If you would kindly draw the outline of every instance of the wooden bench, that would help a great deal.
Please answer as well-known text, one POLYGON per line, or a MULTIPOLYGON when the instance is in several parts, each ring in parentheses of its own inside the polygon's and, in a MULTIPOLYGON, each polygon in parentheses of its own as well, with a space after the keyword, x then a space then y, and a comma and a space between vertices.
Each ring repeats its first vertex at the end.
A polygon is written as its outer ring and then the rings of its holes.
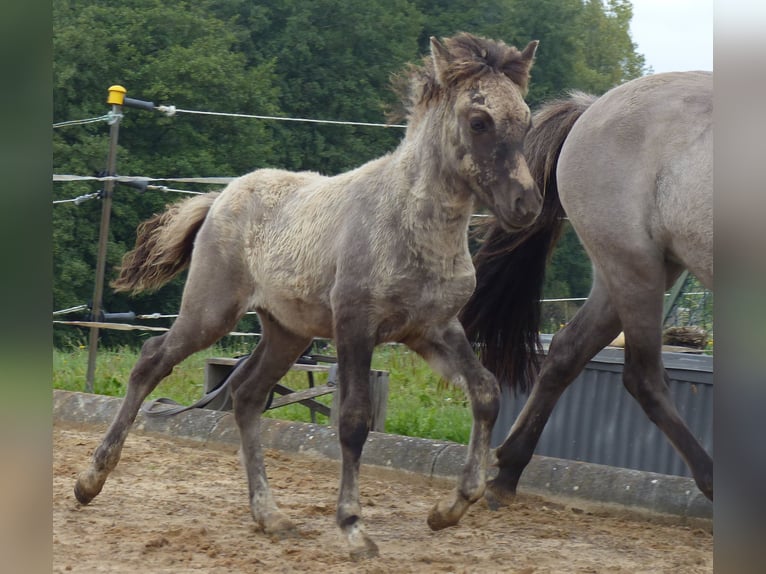
MULTIPOLYGON (((328 417, 331 425, 337 427, 337 415, 339 407, 339 394, 335 392, 337 388, 335 380, 334 358, 323 357, 327 362, 318 362, 314 364, 295 363, 290 371, 306 372, 308 381, 308 388, 303 390, 291 389, 280 382, 275 385, 274 395, 279 393, 280 397, 274 397, 268 409, 274 409, 290 404, 299 403, 309 408, 312 422, 316 422, 316 412, 328 417), (314 373, 327 373, 328 383, 320 385, 315 385, 314 373), (330 407, 314 399, 329 394, 333 394, 332 406, 330 407)), ((388 371, 371 370, 370 375, 372 410, 371 430, 384 432, 387 405, 388 389, 388 371)), ((214 357, 206 360, 204 376, 204 392, 208 393, 218 387, 230 374, 241 358, 214 357)), ((230 394, 227 390, 208 404, 207 408, 218 410, 232 410, 232 400, 230 394)))

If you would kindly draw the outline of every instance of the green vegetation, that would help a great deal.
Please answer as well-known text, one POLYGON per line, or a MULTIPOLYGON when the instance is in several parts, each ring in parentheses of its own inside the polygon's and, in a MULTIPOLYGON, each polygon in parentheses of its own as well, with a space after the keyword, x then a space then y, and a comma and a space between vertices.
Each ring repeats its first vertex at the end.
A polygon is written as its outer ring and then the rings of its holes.
MULTIPOLYGON (((386 431, 395 434, 467 443, 472 419, 468 402, 462 390, 447 385, 436 376, 421 358, 402 346, 381 346, 373 357, 373 369, 389 371, 389 394, 387 406, 386 431)), ((149 398, 168 397, 182 404, 191 404, 203 395, 205 358, 216 356, 236 356, 242 349, 231 350, 218 347, 195 354, 176 367, 173 373, 162 382, 149 398)), ((95 393, 113 396, 123 396, 130 371, 138 357, 138 353, 129 347, 99 351, 94 388, 95 393)), ((83 391, 87 364, 87 349, 83 346, 76 346, 68 350, 53 350, 53 388, 74 391, 83 391)), ((267 411, 265 416, 287 420, 310 422, 310 412, 305 406, 294 404, 267 411)), ((294 371, 289 373, 282 382, 291 388, 298 390, 308 387, 306 374, 294 371)), ((331 394, 317 399, 329 406, 331 402, 331 394)), ((317 414, 317 424, 329 424, 326 417, 317 414)), ((316 384, 322 384, 327 376, 319 374, 316 378, 316 384)))

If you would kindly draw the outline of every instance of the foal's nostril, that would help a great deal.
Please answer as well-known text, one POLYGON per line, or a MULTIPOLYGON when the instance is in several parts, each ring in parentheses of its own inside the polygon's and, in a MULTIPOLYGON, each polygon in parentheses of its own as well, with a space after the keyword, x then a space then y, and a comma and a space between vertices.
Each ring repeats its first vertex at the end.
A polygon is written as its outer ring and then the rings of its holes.
POLYGON ((524 197, 520 196, 515 199, 513 207, 516 215, 520 218, 526 218, 533 210, 529 210, 529 206, 527 201, 525 201, 524 197))
POLYGON ((534 211, 527 211, 519 214, 519 224, 522 226, 526 226, 531 224, 536 218, 538 214, 534 211))
POLYGON ((515 199, 513 205, 514 213, 520 225, 529 225, 536 219, 540 212, 542 203, 538 198, 537 194, 528 193, 528 194, 521 195, 515 199), (529 194, 529 198, 525 196, 529 194))

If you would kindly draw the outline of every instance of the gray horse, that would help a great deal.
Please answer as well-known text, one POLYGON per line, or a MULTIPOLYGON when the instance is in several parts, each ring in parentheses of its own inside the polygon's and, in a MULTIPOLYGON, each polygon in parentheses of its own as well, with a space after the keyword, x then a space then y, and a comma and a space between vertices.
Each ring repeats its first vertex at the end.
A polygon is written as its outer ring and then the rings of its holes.
POLYGON ((526 391, 536 376, 538 347, 539 305, 546 262, 560 232, 563 216, 567 215, 593 263, 593 285, 587 301, 568 324, 554 336, 530 396, 504 443, 497 450, 499 475, 488 484, 487 497, 491 504, 505 504, 515 493, 520 475, 530 460, 545 425, 559 397, 592 357, 623 330, 625 334, 624 385, 650 418, 663 431, 690 468, 701 492, 713 499, 713 461, 682 420, 669 393, 661 357, 663 294, 687 268, 709 289, 713 282, 713 75, 704 71, 653 75, 628 82, 597 98, 581 93, 543 106, 534 116, 533 127, 525 140, 525 153, 534 178, 545 195, 544 208, 534 225, 514 234, 495 225, 477 255, 477 290, 460 315, 469 337, 480 344, 485 365, 503 381, 526 391))
POLYGON ((126 437, 143 400, 182 359, 214 343, 233 328, 248 309, 258 311, 263 337, 252 355, 230 377, 235 417, 240 433, 252 514, 257 524, 270 536, 293 532, 293 522, 277 508, 268 484, 259 436, 260 419, 270 391, 315 337, 333 338, 337 343, 340 402, 339 433, 343 457, 336 521, 355 559, 378 555, 378 548, 366 533, 361 516, 358 481, 360 458, 370 425, 369 373, 373 349, 382 342, 402 342, 418 353, 445 379, 465 388, 471 402, 474 419, 468 457, 454 493, 433 508, 427 521, 433 530, 453 525, 484 492, 490 433, 499 408, 499 387, 494 376, 481 366, 456 316, 476 286, 466 230, 477 200, 488 207, 509 232, 531 225, 543 205, 522 153, 531 115, 524 99, 537 41, 522 50, 462 33, 443 42, 431 38, 431 55, 408 69, 407 93, 403 95, 408 117, 407 133, 396 151, 336 177, 263 169, 238 178, 219 194, 206 194, 178 203, 140 226, 135 249, 126 255, 114 288, 136 292, 161 286, 188 265, 189 271, 178 318, 167 333, 147 341, 131 374, 123 405, 93 456, 91 467, 79 474, 74 492, 83 505, 94 498, 117 463, 126 437))

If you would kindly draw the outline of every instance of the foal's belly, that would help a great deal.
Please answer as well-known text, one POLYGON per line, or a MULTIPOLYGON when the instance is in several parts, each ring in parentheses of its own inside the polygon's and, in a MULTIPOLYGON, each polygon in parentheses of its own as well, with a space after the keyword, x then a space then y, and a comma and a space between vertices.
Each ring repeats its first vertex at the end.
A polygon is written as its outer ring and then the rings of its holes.
POLYGON ((346 304, 344 316, 368 322, 368 333, 375 333, 376 343, 402 341, 438 325, 445 325, 456 316, 475 288, 475 272, 467 245, 461 245, 449 252, 436 254, 428 250, 415 250, 410 246, 395 245, 373 257, 370 249, 361 249, 351 257, 317 245, 335 245, 329 236, 310 244, 284 243, 283 249, 277 250, 274 245, 281 244, 276 236, 268 249, 262 248, 248 258, 254 286, 253 306, 269 312, 285 327, 294 333, 309 337, 334 337, 335 313, 346 304))
MULTIPOLYGON (((433 282, 427 281, 414 281, 408 285, 390 286, 378 286, 361 298, 354 297, 353 300, 368 300, 369 307, 351 309, 350 315, 360 321, 368 321, 369 332, 374 333, 377 344, 388 342, 405 342, 421 336, 432 328, 444 326, 455 317, 470 296, 475 286, 475 276, 471 274, 466 276, 433 282)), ((329 292, 309 298, 266 295, 252 302, 260 314, 267 313, 280 324, 293 333, 307 337, 334 338, 334 310, 330 304, 329 292)), ((348 305, 355 305, 350 297, 348 305)), ((335 304, 344 305, 344 299, 335 304)))
POLYGON ((282 292, 277 295, 266 292, 261 292, 252 303, 252 307, 256 309, 260 315, 267 313, 282 326, 294 334, 307 337, 333 338, 333 316, 328 297, 324 296, 308 297, 282 292))

